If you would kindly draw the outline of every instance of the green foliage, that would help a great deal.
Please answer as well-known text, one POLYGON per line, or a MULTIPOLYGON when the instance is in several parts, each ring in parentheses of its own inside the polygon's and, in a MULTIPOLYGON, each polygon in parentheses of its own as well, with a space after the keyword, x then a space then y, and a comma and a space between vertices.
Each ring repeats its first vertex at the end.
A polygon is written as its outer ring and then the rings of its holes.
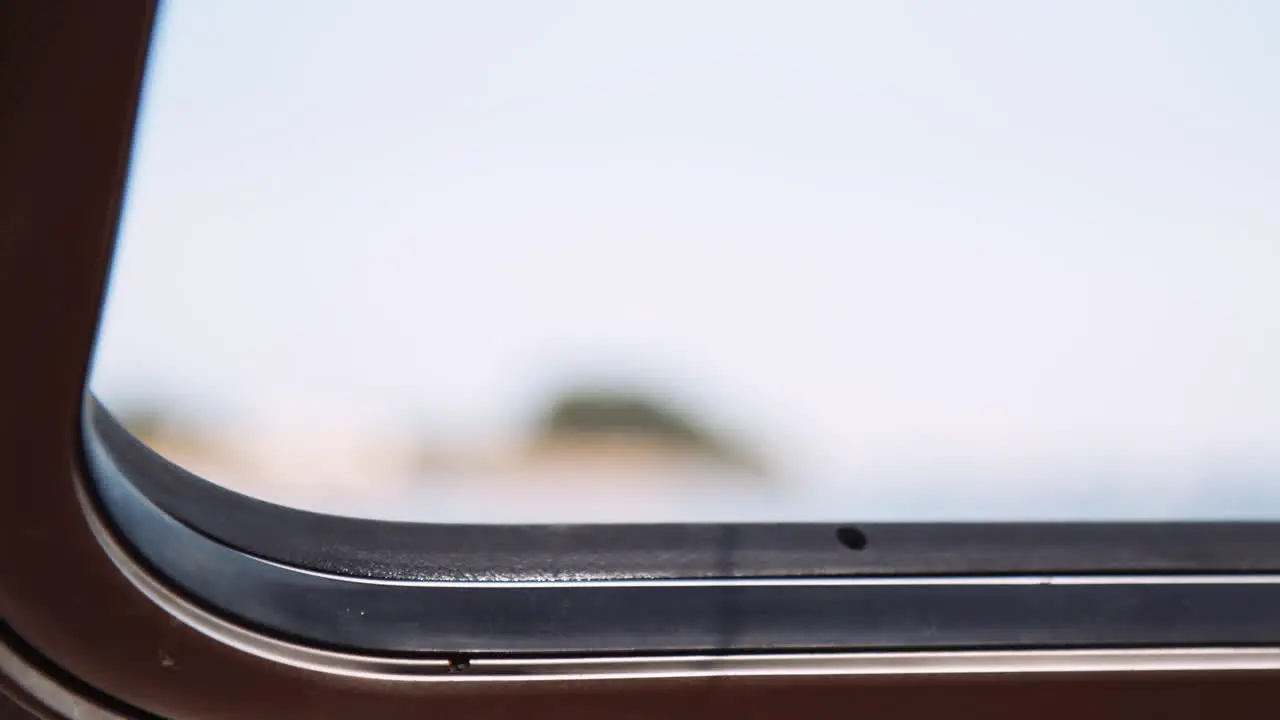
POLYGON ((617 391, 580 390, 567 392, 552 403, 537 425, 537 436, 544 440, 595 435, 627 436, 657 440, 686 450, 726 459, 736 454, 725 441, 683 414, 655 399, 637 394, 617 391))
POLYGON ((135 436, 144 440, 157 438, 173 428, 176 423, 171 414, 158 408, 146 406, 137 406, 114 411, 114 415, 118 422, 135 436))

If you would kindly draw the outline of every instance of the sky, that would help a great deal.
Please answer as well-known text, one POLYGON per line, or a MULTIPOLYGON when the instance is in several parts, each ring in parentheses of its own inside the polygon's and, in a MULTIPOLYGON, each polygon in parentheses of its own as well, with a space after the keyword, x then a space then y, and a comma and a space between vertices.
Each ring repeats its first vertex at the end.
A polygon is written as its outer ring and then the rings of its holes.
POLYGON ((250 3, 167 2, 150 62, 124 220, 91 387, 112 406, 160 398, 236 419, 341 417, 421 423, 443 438, 516 434, 558 389, 583 383, 640 389, 662 396, 758 449, 796 483, 836 485, 856 476, 898 477, 945 472, 1060 479, 1075 470, 1116 478, 1206 478, 1227 468, 1262 476, 1280 469, 1280 138, 1279 4, 1265 1, 896 2, 701 0, 250 3))

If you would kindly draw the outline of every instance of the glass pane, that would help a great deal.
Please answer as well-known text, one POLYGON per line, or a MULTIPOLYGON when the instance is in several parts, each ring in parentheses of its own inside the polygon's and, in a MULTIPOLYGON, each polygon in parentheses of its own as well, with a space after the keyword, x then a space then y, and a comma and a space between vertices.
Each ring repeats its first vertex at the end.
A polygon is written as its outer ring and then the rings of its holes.
POLYGON ((1280 202, 1280 56, 1275 51, 1278 3, 1158 2, 538 1, 249 3, 168 2, 154 50, 126 213, 92 388, 144 441, 183 467, 249 495, 322 511, 385 518, 472 522, 1280 518, 1280 202))

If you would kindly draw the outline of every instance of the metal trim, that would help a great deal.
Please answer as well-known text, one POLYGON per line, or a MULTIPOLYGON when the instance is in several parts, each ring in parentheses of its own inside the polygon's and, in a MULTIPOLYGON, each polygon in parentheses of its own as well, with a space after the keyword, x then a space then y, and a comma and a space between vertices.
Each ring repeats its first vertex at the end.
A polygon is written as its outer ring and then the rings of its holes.
MULTIPOLYGON (((1049 673, 1280 670, 1280 648, 1179 648, 1068 650, 755 654, 570 658, 483 658, 461 663, 432 658, 400 658, 330 651, 283 640, 252 631, 202 608, 173 591, 140 564, 109 529, 83 486, 77 486, 77 495, 94 536, 123 575, 158 606, 195 630, 247 653, 295 666, 326 673, 370 679, 421 682, 456 681, 539 681, 585 679, 637 679, 736 676, 802 676, 1049 673)), ((939 584, 965 583, 1020 584, 1043 581, 1086 584, 1116 582, 1217 582, 1222 580, 1272 584, 1280 581, 1276 576, 1123 578, 893 578, 891 582, 939 584)), ((874 583, 881 579, 847 579, 846 583, 874 583)))
POLYGON ((22 690, 46 708, 66 717, 81 720, 121 720, 123 716, 116 714, 69 690, 30 663, 4 643, 0 641, 0 675, 8 678, 22 690))
POLYGON ((185 599, 147 571, 115 537, 99 514, 85 488, 77 482, 76 494, 91 532, 121 573, 149 599, 174 617, 217 641, 254 655, 297 667, 324 672, 383 679, 399 679, 409 676, 418 677, 449 672, 450 664, 447 660, 380 657, 337 652, 290 642, 252 631, 222 618, 185 599))

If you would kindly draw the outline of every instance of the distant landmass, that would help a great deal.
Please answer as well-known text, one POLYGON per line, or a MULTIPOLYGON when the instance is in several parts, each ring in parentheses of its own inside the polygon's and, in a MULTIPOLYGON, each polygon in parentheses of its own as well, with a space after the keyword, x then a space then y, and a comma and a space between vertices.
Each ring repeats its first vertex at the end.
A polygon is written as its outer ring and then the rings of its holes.
POLYGON ((676 482, 714 484, 759 484, 772 479, 764 462, 747 449, 659 397, 640 392, 592 389, 569 389, 553 397, 521 436, 494 442, 449 442, 405 428, 375 428, 338 418, 321 428, 257 427, 207 421, 162 403, 140 403, 113 410, 119 422, 165 458, 213 481, 252 493, 257 488, 276 484, 329 486, 432 483, 434 479, 543 483, 569 480, 599 484, 640 482, 647 478, 658 484, 676 482))
POLYGON ((552 402, 536 423, 530 446, 530 455, 535 458, 563 456, 567 459, 592 457, 621 466, 640 464, 653 465, 665 460, 694 462, 736 471, 737 476, 763 478, 767 476, 764 463, 740 446, 670 406, 654 398, 634 392, 590 390, 574 390, 563 394, 552 402))

